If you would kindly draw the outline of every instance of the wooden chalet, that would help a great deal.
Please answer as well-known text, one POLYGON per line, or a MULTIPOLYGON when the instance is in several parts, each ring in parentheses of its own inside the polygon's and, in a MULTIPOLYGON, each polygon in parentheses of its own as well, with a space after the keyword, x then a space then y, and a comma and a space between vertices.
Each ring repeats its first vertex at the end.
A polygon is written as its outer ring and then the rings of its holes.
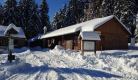
POLYGON ((85 46, 88 47, 94 47, 94 49, 92 48, 89 49, 92 50, 101 50, 101 47, 104 50, 121 49, 127 49, 128 47, 128 36, 132 34, 131 33, 126 27, 116 16, 112 15, 110 16, 105 17, 101 18, 98 18, 88 21, 74 25, 59 29, 52 32, 46 34, 41 37, 41 39, 46 39, 48 44, 47 43, 47 47, 58 45, 60 45, 67 49, 79 50, 83 50, 85 46), (82 41, 87 41, 91 41, 92 42, 91 43, 88 42, 86 43, 89 45, 89 44, 93 45, 95 46, 90 46, 84 45, 86 44, 82 41), (89 37, 90 40, 85 39, 85 37, 89 37), (82 38, 81 34, 86 33, 82 38), (92 43, 93 42, 95 42, 96 43, 92 43), (98 33, 98 37, 97 35, 98 33), (96 35, 93 35, 94 34, 96 35))
POLYGON ((12 23, 8 26, 4 26, 0 25, 0 49, 2 50, 6 50, 8 47, 9 41, 8 43, 9 39, 9 35, 6 34, 10 34, 6 32, 9 32, 14 34, 18 34, 17 35, 13 35, 12 39, 14 39, 14 47, 16 48, 20 48, 25 46, 25 42, 26 38, 23 31, 21 27, 17 27, 13 24, 12 23))

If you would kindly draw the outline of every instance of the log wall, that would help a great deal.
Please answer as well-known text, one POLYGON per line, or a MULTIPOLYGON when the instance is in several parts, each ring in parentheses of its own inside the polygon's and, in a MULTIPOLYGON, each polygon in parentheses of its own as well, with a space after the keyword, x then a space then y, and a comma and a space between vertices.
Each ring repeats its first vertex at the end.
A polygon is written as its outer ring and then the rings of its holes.
POLYGON ((97 31, 101 31, 101 35, 100 38, 101 36, 101 41, 97 41, 96 44, 96 49, 99 50, 101 49, 101 45, 102 46, 104 50, 119 49, 127 49, 128 47, 128 40, 127 35, 129 35, 129 34, 125 29, 120 23, 121 22, 119 22, 114 18, 112 19, 99 27, 96 29, 94 30, 97 31))

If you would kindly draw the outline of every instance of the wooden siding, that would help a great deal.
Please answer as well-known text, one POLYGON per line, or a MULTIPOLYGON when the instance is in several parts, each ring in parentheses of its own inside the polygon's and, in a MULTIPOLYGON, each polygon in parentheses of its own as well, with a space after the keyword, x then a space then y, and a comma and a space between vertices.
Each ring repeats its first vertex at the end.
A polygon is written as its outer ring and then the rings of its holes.
POLYGON ((97 41, 96 44, 96 49, 99 50, 101 49, 101 45, 104 50, 119 49, 127 49, 128 47, 128 40, 127 35, 129 35, 129 34, 119 22, 114 18, 112 19, 99 27, 96 29, 94 30, 97 31, 101 31, 101 41, 97 41))
POLYGON ((67 49, 80 50, 81 48, 81 42, 82 41, 78 40, 79 32, 78 30, 78 32, 66 35, 64 35, 62 39, 62 37, 59 38, 58 44, 67 49), (66 44, 69 42, 70 40, 70 44, 66 44), (77 38, 77 39, 74 38, 78 37, 77 38))
MULTIPOLYGON (((18 41, 17 44, 18 45, 13 47, 17 48, 20 48, 25 46, 25 39, 23 38, 13 38, 13 39, 18 41)), ((1 39, 5 39, 6 43, 6 45, 1 45, 0 43, 0 46, 8 46, 8 42, 9 44, 8 39, 10 38, 6 37, 0 37, 0 41, 1 39)))
MULTIPOLYGON (((121 49, 127 49, 128 47, 128 40, 127 36, 131 34, 122 26, 122 24, 115 18, 112 19, 102 25, 95 29, 95 31, 99 31, 101 32, 100 39, 101 37, 101 41, 96 41, 96 50, 101 50, 101 46, 103 50, 121 49)), ((67 48, 77 50, 84 50, 82 49, 83 43, 82 45, 82 40, 79 40, 77 39, 79 35, 80 31, 70 34, 59 36, 54 38, 58 40, 56 44, 56 45, 58 44, 67 49, 67 48), (70 44, 68 44, 68 41, 70 41, 70 44)))

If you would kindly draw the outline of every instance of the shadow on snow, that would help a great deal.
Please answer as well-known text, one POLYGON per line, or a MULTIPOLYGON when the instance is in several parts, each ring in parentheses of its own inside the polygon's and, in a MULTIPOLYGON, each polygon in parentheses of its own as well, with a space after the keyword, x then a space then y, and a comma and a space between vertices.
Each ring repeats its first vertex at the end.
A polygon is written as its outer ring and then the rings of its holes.
MULTIPOLYGON (((27 74, 31 75, 36 73, 40 71, 41 73, 40 74, 43 73, 48 73, 50 71, 54 71, 59 75, 57 76, 61 79, 65 79, 64 76, 60 75, 63 74, 70 74, 75 73, 79 75, 88 75, 92 77, 101 77, 110 78, 114 77, 119 78, 123 78, 120 76, 108 73, 101 71, 96 70, 92 70, 80 68, 73 68, 75 69, 67 68, 54 68, 46 66, 37 66, 35 67, 29 67, 24 70, 20 69, 19 68, 18 72, 14 72, 13 75, 18 73, 21 74, 19 73, 24 74, 25 74, 29 75, 27 74)), ((26 63, 27 64, 31 66, 30 64, 26 63)), ((12 70, 9 71, 13 71, 11 73, 14 71, 12 70)), ((38 75, 39 77, 39 73, 38 75)))

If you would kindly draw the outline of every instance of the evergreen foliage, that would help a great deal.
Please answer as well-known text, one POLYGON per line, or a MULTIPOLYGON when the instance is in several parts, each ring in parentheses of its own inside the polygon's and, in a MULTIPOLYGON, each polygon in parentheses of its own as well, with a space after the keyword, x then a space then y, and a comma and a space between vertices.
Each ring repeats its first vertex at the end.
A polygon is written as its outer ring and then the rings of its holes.
POLYGON ((35 0, 20 0, 17 4, 16 0, 5 0, 4 3, 5 3, 3 7, 0 3, 0 24, 7 25, 11 24, 9 23, 13 23, 17 26, 23 27, 22 28, 27 38, 28 39, 36 36, 37 34, 42 33, 43 33, 43 27, 46 26, 48 27, 48 30, 50 30, 50 23, 48 14, 49 10, 48 4, 47 4, 46 0, 43 0, 41 4, 40 5, 40 9, 37 3, 36 4, 35 0))
POLYGON ((0 25, 2 25, 3 15, 3 7, 1 3, 0 5, 0 25))
POLYGON ((9 23, 15 23, 13 24, 18 25, 17 20, 17 19, 19 16, 19 14, 17 12, 17 6, 16 8, 17 3, 16 0, 8 0, 4 1, 5 5, 4 4, 3 16, 3 20, 2 24, 7 25, 11 24, 9 23))
POLYGON ((138 27, 138 16, 137 18, 138 12, 138 0, 69 0, 69 2, 68 7, 65 3, 63 6, 63 8, 56 12, 54 16, 51 24, 50 24, 48 12, 49 12, 49 7, 46 1, 47 0, 42 0, 40 6, 34 1, 36 0, 20 0, 17 4, 16 0, 5 0, 4 3, 6 4, 2 5, 0 3, 0 24, 7 25, 8 25, 11 23, 13 23, 18 26, 22 27, 27 38, 30 38, 35 36, 39 33, 42 33, 43 31, 43 27, 47 25, 48 31, 55 30, 60 28, 65 27, 72 25, 89 20, 96 18, 104 17, 107 16, 112 15, 116 15, 130 30, 132 34, 131 38, 132 37, 133 37, 137 38, 138 34, 138 30, 136 30, 138 27))
POLYGON ((61 9, 57 12, 55 14, 53 18, 53 20, 51 24, 53 30, 59 29, 63 27, 64 27, 64 20, 66 16, 66 9, 67 7, 65 3, 63 6, 63 9, 61 9))
POLYGON ((40 18, 42 22, 42 27, 46 26, 49 32, 51 29, 49 18, 48 11, 49 13, 49 7, 46 1, 47 0, 43 0, 40 5, 40 18))

